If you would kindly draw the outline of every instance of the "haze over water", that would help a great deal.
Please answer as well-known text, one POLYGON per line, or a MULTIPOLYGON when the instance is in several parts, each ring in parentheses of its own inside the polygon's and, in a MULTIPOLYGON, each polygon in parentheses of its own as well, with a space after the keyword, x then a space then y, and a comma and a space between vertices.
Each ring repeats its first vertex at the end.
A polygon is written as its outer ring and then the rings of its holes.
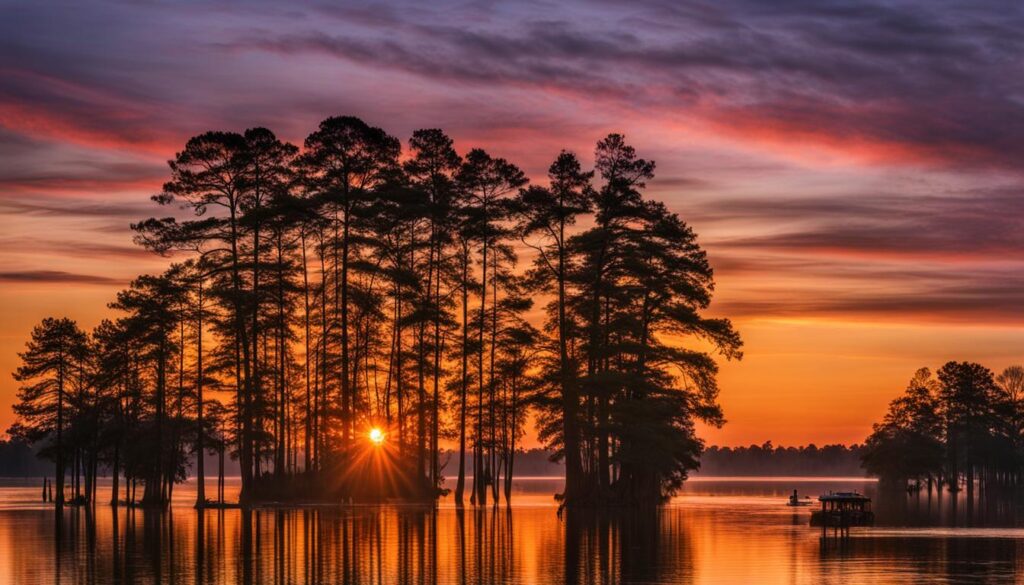
POLYGON ((38 502, 39 487, 34 480, 5 480, 0 495, 0 583, 39 584, 166 583, 319 583, 671 583, 1012 583, 1024 557, 1024 530, 1012 527, 990 528, 969 525, 987 523, 979 510, 970 519, 962 508, 951 517, 948 494, 941 503, 923 497, 879 496, 876 483, 860 479, 704 479, 691 480, 670 504, 648 518, 610 513, 596 517, 559 517, 550 494, 559 487, 556 479, 520 480, 512 507, 458 510, 446 500, 435 511, 415 506, 389 505, 318 509, 208 510, 202 520, 190 506, 195 483, 178 486, 171 509, 163 513, 98 505, 93 515, 82 509, 66 508, 59 529, 53 509, 38 502), (820 530, 808 526, 809 508, 790 508, 782 504, 793 487, 808 495, 854 488, 876 497, 877 527, 854 530, 850 542, 820 541, 820 530))

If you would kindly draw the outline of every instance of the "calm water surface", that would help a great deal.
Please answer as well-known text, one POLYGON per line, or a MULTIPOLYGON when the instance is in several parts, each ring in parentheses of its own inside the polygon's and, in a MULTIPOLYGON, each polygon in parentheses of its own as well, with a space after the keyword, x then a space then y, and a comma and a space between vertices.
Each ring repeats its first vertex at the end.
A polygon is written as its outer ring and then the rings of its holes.
POLYGON ((653 515, 614 514, 559 517, 550 495, 561 487, 556 479, 519 480, 513 507, 458 510, 447 500, 436 510, 400 505, 292 510, 208 511, 201 515, 192 509, 194 484, 177 487, 172 510, 160 513, 97 506, 95 512, 67 508, 58 523, 54 510, 40 503, 40 480, 0 480, 0 584, 77 583, 351 583, 355 584, 608 583, 1016 583, 1018 569, 1024 570, 1024 523, 1016 505, 973 510, 935 497, 878 494, 877 485, 860 479, 692 479, 673 502, 653 515), (856 489, 874 496, 879 519, 874 528, 856 529, 847 543, 821 539, 821 531, 808 526, 810 508, 790 508, 782 504, 792 488, 811 496, 831 490, 856 489))

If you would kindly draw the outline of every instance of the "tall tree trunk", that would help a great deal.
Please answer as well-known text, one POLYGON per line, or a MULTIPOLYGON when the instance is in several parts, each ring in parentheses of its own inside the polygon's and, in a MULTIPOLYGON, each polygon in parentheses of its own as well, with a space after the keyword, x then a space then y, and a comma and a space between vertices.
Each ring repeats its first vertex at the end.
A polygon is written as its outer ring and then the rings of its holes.
POLYGON ((304 228, 300 231, 301 241, 301 254, 303 278, 304 312, 304 343, 305 347, 304 358, 305 380, 305 402, 304 435, 303 447, 304 451, 304 472, 308 473, 311 469, 312 461, 312 449, 311 445, 312 429, 311 395, 310 346, 311 327, 310 322, 310 302, 307 257, 306 232, 304 228))
MULTIPOLYGON (((403 353, 402 336, 403 332, 402 319, 402 288, 400 284, 396 284, 396 308, 395 341, 396 345, 395 358, 395 381, 397 405, 397 419, 399 439, 399 454, 401 465, 405 465, 406 446, 405 425, 405 418, 403 362, 403 353)), ((406 471, 403 466, 402 472, 406 471)))
POLYGON ((154 459, 151 463, 143 497, 143 504, 147 506, 162 506, 164 502, 164 484, 163 477, 165 444, 164 443, 165 392, 166 372, 166 334, 162 331, 157 354, 157 365, 155 427, 155 440, 154 459))
POLYGON ((316 396, 317 404, 315 411, 316 422, 315 443, 317 447, 314 466, 318 471, 323 469, 323 458, 325 450, 325 429, 328 425, 325 411, 328 400, 328 371, 327 348, 329 343, 327 313, 327 300, 328 278, 325 263, 325 255, 323 238, 321 236, 321 251, 320 255, 321 275, 321 336, 319 358, 320 374, 318 392, 316 396))
POLYGON ((469 243, 463 240, 463 259, 461 288, 462 296, 462 334, 461 357, 461 374, 459 420, 458 430, 459 434, 459 465, 455 499, 457 505, 462 505, 465 485, 465 467, 467 416, 468 366, 468 356, 469 350, 468 346, 469 278, 469 243))
POLYGON ((341 339, 342 417, 342 447, 346 462, 349 454, 351 433, 352 418, 350 399, 349 376, 350 372, 349 355, 349 339, 348 322, 349 318, 348 295, 348 274, 350 234, 350 206, 347 195, 344 215, 341 266, 341 339))
MULTIPOLYGON (((263 395, 262 383, 263 379, 263 369, 260 359, 259 347, 261 342, 266 340, 260 335, 259 314, 261 304, 260 275, 260 224, 257 220, 253 226, 252 275, 252 293, 251 322, 252 348, 251 352, 253 368, 251 395, 247 407, 249 418, 255 419, 249 424, 256 424, 256 429, 251 429, 246 438, 254 455, 255 474, 259 479, 261 458, 259 451, 260 445, 256 441, 256 433, 262 426, 262 421, 254 420, 261 416, 253 411, 256 401, 262 401, 263 395)), ((260 201, 261 197, 257 186, 254 213, 259 213, 260 201)))
POLYGON ((508 442, 505 478, 505 495, 506 503, 510 505, 513 480, 514 464, 516 449, 516 435, 518 419, 518 377, 514 372, 510 379, 511 389, 511 396, 509 402, 509 413, 506 418, 508 425, 508 442))
POLYGON ((493 255, 492 293, 491 338, 490 345, 488 381, 489 421, 490 432, 489 440, 490 446, 489 471, 488 475, 491 481, 491 492, 494 505, 498 505, 500 484, 499 482, 500 470, 498 466, 498 452, 496 440, 496 414, 495 410, 496 402, 495 391, 495 360, 497 343, 498 323, 498 254, 493 255))
POLYGON ((277 271, 278 337, 277 341, 278 383, 278 419, 279 433, 277 439, 277 449, 275 463, 275 473, 279 478, 284 474, 286 462, 286 438, 287 431, 286 410, 287 406, 286 387, 286 330, 284 280, 285 282, 284 264, 283 236, 279 231, 276 235, 277 261, 277 271))
MULTIPOLYGON (((483 419, 483 399, 485 392, 485 375, 484 377, 486 314, 487 269, 487 258, 489 231, 489 226, 485 218, 484 234, 482 240, 481 285, 479 318, 478 379, 478 387, 476 429, 474 445, 474 497, 470 500, 481 505, 486 504, 487 486, 484 470, 483 419)), ((486 219, 487 213, 486 195, 484 195, 483 214, 486 219)))
MULTIPOLYGON (((418 362, 417 375, 418 379, 417 398, 417 434, 416 479, 419 489, 423 489, 427 458, 426 453, 426 418, 428 410, 426 406, 425 372, 426 364, 426 319, 421 316, 418 329, 418 362)), ((428 259, 428 276, 426 290, 426 298, 428 307, 433 284, 433 251, 431 247, 428 259)), ((410 265, 415 271, 414 253, 415 247, 415 233, 412 229, 411 246, 412 251, 410 265)))
POLYGON ((56 443, 55 471, 56 487, 56 508, 63 508, 64 500, 65 465, 64 458, 63 433, 64 403, 64 354, 63 347, 58 356, 59 364, 57 370, 57 417, 56 432, 57 436, 56 443))
POLYGON ((224 474, 225 452, 225 446, 223 443, 223 438, 220 443, 218 451, 218 493, 217 495, 219 504, 223 505, 224 501, 225 473, 224 474))
POLYGON ((434 301, 434 345, 433 382, 433 397, 431 413, 431 487, 436 490, 440 485, 439 450, 439 391, 441 372, 441 356, 442 352, 441 329, 441 280, 440 276, 441 250, 439 243, 437 251, 438 275, 436 279, 434 301))
POLYGON ((111 465, 112 483, 110 505, 116 507, 118 504, 118 500, 120 465, 119 457, 120 453, 119 445, 115 444, 113 452, 111 465))
POLYGON ((253 366, 243 308, 242 297, 242 289, 239 260, 237 222, 235 205, 233 201, 230 207, 230 237, 233 304, 236 332, 236 400, 241 421, 241 432, 238 437, 241 481, 242 487, 239 497, 240 502, 244 504, 248 502, 252 489, 252 416, 251 405, 253 389, 252 384, 252 370, 253 366), (241 349, 241 368, 237 367, 239 348, 241 349), (239 385, 238 373, 243 376, 239 385))
POLYGON ((204 435, 205 431, 204 418, 204 398, 203 391, 204 387, 203 350, 203 276, 200 272, 198 276, 197 291, 197 363, 196 367, 197 419, 196 452, 197 485, 196 508, 202 509, 206 504, 205 488, 204 435))
POLYGON ((559 367, 562 405, 563 442, 566 471, 566 480, 563 497, 565 503, 572 503, 578 494, 582 480, 582 466, 580 455, 578 421, 579 398, 576 385, 572 379, 570 369, 568 351, 567 313, 566 309, 565 226, 564 221, 559 224, 557 279, 558 297, 557 301, 558 319, 559 367))

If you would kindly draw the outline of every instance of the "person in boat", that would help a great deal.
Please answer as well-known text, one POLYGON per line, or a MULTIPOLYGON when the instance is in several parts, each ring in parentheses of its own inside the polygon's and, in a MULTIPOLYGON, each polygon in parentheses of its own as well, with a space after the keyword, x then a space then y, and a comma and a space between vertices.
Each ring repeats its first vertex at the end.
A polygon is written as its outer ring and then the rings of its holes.
POLYGON ((798 493, 796 489, 794 489, 791 496, 789 498, 789 504, 792 505, 799 505, 800 501, 799 500, 798 493))

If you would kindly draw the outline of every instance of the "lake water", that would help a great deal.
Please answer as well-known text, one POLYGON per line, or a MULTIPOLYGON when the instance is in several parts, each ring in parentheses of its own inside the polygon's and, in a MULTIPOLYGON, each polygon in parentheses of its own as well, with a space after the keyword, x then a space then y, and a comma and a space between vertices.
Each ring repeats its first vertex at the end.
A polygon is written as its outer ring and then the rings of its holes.
MULTIPOLYGON (((862 479, 698 479, 689 481, 680 495, 654 514, 559 515, 550 494, 560 489, 560 480, 538 478, 518 480, 512 507, 458 510, 447 500, 435 510, 397 505, 289 510, 208 510, 202 515, 191 509, 194 484, 176 487, 172 509, 162 513, 97 506, 94 513, 68 508, 59 523, 52 508, 40 502, 40 480, 0 480, 0 584, 187 583, 334 583, 373 584, 734 583, 1014 583, 1019 568, 1024 576, 1024 532, 1017 507, 969 510, 946 499, 904 495, 880 496, 876 484, 862 479), (792 508, 782 505, 792 488, 811 496, 831 490, 855 489, 876 498, 877 526, 853 530, 848 542, 821 538, 821 530, 808 527, 810 508, 792 508)), ((229 496, 238 487, 229 479, 229 496)))

